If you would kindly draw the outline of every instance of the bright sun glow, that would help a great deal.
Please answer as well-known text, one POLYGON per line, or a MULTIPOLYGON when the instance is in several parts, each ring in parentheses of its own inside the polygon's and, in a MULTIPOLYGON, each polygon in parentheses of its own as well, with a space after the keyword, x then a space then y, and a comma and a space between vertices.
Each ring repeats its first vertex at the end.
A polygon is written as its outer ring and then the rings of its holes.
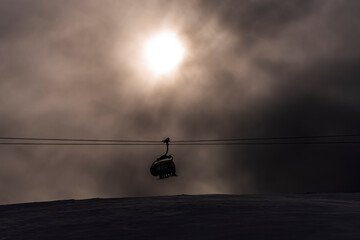
POLYGON ((170 72, 175 69, 179 65, 183 58, 184 53, 184 49, 181 43, 176 34, 169 32, 164 32, 157 35, 152 38, 146 43, 145 50, 145 55, 146 61, 151 70, 158 74, 164 74, 170 72))

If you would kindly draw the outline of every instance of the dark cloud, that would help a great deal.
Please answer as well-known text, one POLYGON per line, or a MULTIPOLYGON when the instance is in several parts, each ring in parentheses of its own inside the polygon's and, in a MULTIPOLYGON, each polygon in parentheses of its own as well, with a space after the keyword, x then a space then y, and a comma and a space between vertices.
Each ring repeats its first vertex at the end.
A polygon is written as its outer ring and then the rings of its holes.
MULTIPOLYGON (((0 8, 0 111, 1 115, 0 130, 2 136, 21 136, 128 139, 161 139, 169 136, 174 139, 184 139, 331 134, 359 132, 359 48, 360 29, 358 12, 360 5, 357 1, 247 1, 125 1, 81 2, 65 1, 17 1, 1 1, 0 8), (141 57, 142 44, 152 33, 165 28, 171 28, 178 32, 188 49, 187 58, 176 75, 155 80, 144 67, 141 57)), ((359 191, 357 173, 359 152, 356 145, 314 146, 298 146, 196 147, 172 146, 180 177, 159 181, 149 175, 149 164, 165 150, 160 147, 2 147, 0 178, 1 202, 37 201, 49 199, 194 193, 304 192, 311 191, 359 191)))

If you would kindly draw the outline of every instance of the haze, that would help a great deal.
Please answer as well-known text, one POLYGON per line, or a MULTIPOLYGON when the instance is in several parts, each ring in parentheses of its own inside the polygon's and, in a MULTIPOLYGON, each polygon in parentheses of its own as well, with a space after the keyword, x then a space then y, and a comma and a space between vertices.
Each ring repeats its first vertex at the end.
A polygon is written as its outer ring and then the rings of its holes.
MULTIPOLYGON (((164 1, 160 0, 132 1, 1 0, 0 8, 0 136, 20 137, 95 138, 142 140, 160 140, 170 136, 172 140, 360 133, 360 71, 359 67, 360 51, 360 2, 355 0, 343 1, 288 1, 284 0, 256 1, 164 1), (177 33, 186 46, 187 56, 173 73, 160 76, 150 74, 143 57, 143 43, 155 33, 164 29, 170 29, 177 33)), ((165 146, 98 146, 94 147, 64 146, 0 146, 0 203, 7 203, 75 198, 139 196, 179 194, 313 192, 360 191, 358 174, 360 151, 359 145, 315 146, 296 146, 195 146, 170 146, 170 153, 174 154, 179 176, 160 181, 149 174, 150 163, 165 152, 165 146)))

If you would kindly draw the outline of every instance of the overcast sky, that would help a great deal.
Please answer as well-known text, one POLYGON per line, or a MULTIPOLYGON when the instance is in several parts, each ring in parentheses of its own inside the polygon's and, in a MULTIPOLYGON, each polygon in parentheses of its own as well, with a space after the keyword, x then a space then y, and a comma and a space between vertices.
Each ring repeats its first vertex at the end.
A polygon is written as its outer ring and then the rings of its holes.
MULTIPOLYGON (((290 1, 286 0, 218 1, 168 1, 162 0, 128 1, 0 0, 0 136, 28 137, 160 140, 169 137, 174 140, 276 136, 286 136, 360 133, 360 14, 360 2, 355 0, 341 1, 290 1), (143 46, 150 37, 164 29, 176 32, 186 49, 186 57, 174 73, 163 76, 154 76, 145 65, 143 58, 143 46)), ((31 146, 0 146, 0 203, 76 198, 137 196, 175 194, 305 192, 359 191, 360 145, 342 145, 320 146, 297 145, 290 146, 170 146, 170 153, 174 155, 179 177, 159 181, 150 175, 149 168, 152 162, 165 151, 165 146, 31 146)))

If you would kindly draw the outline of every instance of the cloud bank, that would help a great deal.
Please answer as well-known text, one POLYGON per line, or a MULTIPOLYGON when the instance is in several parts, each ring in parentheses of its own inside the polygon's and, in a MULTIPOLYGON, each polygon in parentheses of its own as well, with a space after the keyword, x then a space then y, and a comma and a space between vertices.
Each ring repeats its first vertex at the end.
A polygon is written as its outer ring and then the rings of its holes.
MULTIPOLYGON (((359 6, 357 1, 250 1, 186 1, 91 1, 81 2, 67 1, 5 1, 0 2, 0 135, 72 138, 157 139, 168 137, 178 139, 225 138, 359 133, 360 111, 359 78, 360 43, 359 6), (187 48, 186 59, 176 73, 158 79, 145 67, 142 55, 142 47, 147 38, 162 29, 170 29, 178 33, 187 48)), ((0 153, 1 164, 0 179, 1 203, 71 198, 134 196, 171 194, 305 192, 321 191, 359 191, 360 187, 356 170, 359 166, 360 151, 356 145, 316 146, 301 145, 297 146, 269 146, 215 147, 171 146, 170 150, 175 156, 179 177, 160 181, 149 176, 150 163, 165 151, 165 147, 44 147, 2 146, 0 153)))

